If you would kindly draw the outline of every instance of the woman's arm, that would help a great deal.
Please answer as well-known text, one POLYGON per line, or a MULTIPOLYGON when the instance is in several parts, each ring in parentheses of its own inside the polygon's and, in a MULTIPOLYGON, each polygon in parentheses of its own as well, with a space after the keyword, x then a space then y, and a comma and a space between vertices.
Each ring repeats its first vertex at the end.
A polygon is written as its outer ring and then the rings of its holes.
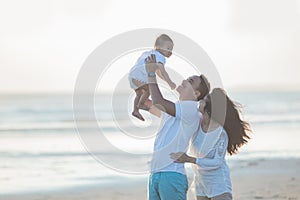
POLYGON ((176 112, 175 105, 174 103, 166 99, 164 99, 158 87, 156 76, 149 76, 152 72, 152 75, 157 70, 158 66, 156 62, 156 59, 154 54, 150 54, 152 55, 148 57, 146 63, 146 69, 148 74, 148 81, 149 89, 153 104, 156 107, 160 110, 169 114, 170 115, 175 117, 176 116, 176 112))
POLYGON ((197 160, 195 157, 189 156, 185 153, 183 152, 178 152, 176 153, 171 153, 170 155, 171 159, 176 160, 173 162, 180 163, 186 163, 184 162, 196 164, 196 160, 197 160))
POLYGON ((220 167, 224 159, 224 158, 217 157, 211 158, 197 158, 190 156, 185 153, 181 152, 176 152, 178 153, 171 153, 170 155, 171 159, 176 160, 173 162, 180 163, 186 163, 184 162, 196 164, 200 167, 206 170, 211 170, 216 169, 220 167))
POLYGON ((171 153, 170 156, 173 160, 176 160, 173 162, 184 163, 186 162, 196 164, 204 170, 211 170, 216 169, 220 167, 224 161, 226 153, 227 147, 227 142, 228 142, 226 138, 227 138, 224 131, 220 136, 220 138, 215 146, 215 148, 213 149, 208 153, 209 157, 208 156, 203 158, 198 158, 190 156, 183 152, 171 153))

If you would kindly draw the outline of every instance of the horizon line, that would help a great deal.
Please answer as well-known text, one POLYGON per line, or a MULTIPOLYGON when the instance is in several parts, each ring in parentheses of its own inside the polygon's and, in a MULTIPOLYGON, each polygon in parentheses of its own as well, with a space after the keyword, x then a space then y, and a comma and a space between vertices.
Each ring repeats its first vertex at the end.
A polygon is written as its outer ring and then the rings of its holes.
MULTIPOLYGON (((223 88, 227 91, 234 92, 300 92, 300 88, 292 88, 288 87, 284 88, 278 88, 271 87, 273 88, 263 87, 229 87, 227 88, 223 88)), ((48 91, 0 91, 0 95, 49 95, 53 94, 60 95, 58 94, 65 95, 70 95, 74 94, 74 91, 68 90, 60 90, 62 91, 54 90, 50 90, 48 91)), ((94 93, 98 94, 109 94, 114 90, 105 90, 96 92, 94 93)), ((119 90, 118 92, 121 94, 127 93, 132 90, 119 90)), ((89 92, 83 91, 80 93, 85 94, 89 92)))

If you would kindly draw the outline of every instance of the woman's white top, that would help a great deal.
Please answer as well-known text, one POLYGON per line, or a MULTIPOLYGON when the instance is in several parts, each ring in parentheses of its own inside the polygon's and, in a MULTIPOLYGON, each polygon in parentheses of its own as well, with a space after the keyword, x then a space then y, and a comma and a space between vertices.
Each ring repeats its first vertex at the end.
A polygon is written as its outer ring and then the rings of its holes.
POLYGON ((226 132, 223 127, 220 127, 215 130, 206 133, 202 130, 201 123, 200 124, 198 130, 192 137, 191 152, 192 155, 197 158, 196 163, 198 165, 193 165, 193 168, 195 176, 195 187, 197 196, 206 196, 210 198, 224 193, 231 193, 232 189, 229 169, 226 163, 225 158, 226 153, 228 144, 228 136, 226 132))

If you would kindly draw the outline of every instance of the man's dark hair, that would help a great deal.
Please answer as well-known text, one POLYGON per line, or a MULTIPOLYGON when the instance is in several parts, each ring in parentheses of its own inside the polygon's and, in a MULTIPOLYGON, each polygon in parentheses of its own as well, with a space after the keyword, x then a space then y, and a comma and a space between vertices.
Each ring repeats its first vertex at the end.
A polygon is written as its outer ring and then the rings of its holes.
POLYGON ((200 95, 197 100, 198 100, 198 101, 202 99, 209 93, 210 89, 210 83, 209 83, 207 78, 202 74, 202 75, 199 76, 199 77, 201 81, 199 85, 199 88, 198 89, 201 94, 200 95))

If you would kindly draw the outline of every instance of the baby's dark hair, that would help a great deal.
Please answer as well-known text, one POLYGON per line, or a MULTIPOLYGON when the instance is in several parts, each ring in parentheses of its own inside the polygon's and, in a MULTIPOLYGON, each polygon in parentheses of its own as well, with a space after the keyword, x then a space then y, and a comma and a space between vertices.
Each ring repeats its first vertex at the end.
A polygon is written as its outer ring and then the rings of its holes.
POLYGON ((173 41, 169 36, 165 34, 162 34, 156 38, 155 45, 153 46, 157 47, 163 44, 164 42, 169 41, 173 43, 173 41))

